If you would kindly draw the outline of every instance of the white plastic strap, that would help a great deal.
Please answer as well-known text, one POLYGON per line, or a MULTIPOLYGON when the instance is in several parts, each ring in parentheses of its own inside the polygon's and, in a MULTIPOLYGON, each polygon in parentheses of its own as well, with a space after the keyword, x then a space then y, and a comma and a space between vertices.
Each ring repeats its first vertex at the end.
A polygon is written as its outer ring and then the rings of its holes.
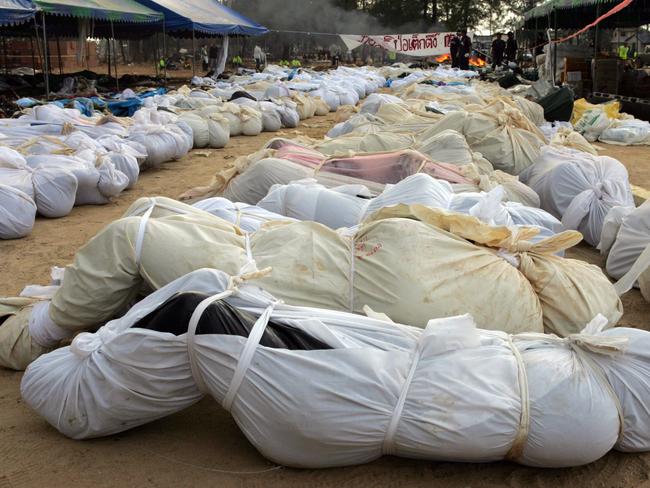
MULTIPOLYGON (((405 401, 419 361, 421 353, 421 344, 419 341, 410 366, 408 374, 406 378, 395 407, 382 444, 382 454, 387 455, 391 455, 395 454, 395 444, 394 439, 404 407, 405 401)), ((423 336, 419 338, 422 340, 423 336)))
POLYGON ((272 302, 260 316, 254 325, 245 344, 241 354, 228 389, 222 403, 223 408, 230 411, 235 398, 248 370, 258 345, 265 330, 274 308, 277 302, 272 302))
POLYGON ((236 202, 234 205, 236 213, 236 221, 235 225, 239 228, 241 228, 241 221, 242 213, 240 205, 239 206, 236 202))
POLYGON ((206 309, 214 302, 225 298, 233 294, 234 290, 230 288, 222 292, 207 298, 200 302, 194 311, 189 321, 186 339, 188 354, 192 375, 199 390, 204 393, 208 393, 205 383, 199 372, 199 370, 194 352, 194 348, 196 333, 196 329, 201 318, 206 309))
POLYGON ((156 201, 154 200, 151 205, 141 218, 136 239, 135 250, 135 260, 137 268, 140 268, 141 262, 141 258, 143 243, 147 225, 150 217, 156 205, 156 201))
MULTIPOLYGON (((600 365, 591 357, 590 353, 613 357, 623 353, 629 341, 628 337, 620 336, 599 335, 609 324, 608 319, 599 313, 595 318, 590 321, 580 333, 561 338, 553 335, 537 333, 517 334, 516 339, 521 340, 538 340, 567 345, 586 366, 589 370, 594 372, 598 381, 611 398, 616 407, 619 419, 619 442, 624 434, 624 417, 619 398, 610 383, 600 365)), ((513 353, 517 351, 515 355, 520 363, 520 368, 525 367, 517 348, 512 344, 513 353)), ((508 459, 513 460, 517 458, 509 456, 508 459)), ((516 448, 514 443, 511 452, 516 448)), ((528 391, 526 382, 526 396, 528 391)), ((512 335, 509 339, 512 343, 512 335)), ((512 454, 522 454, 516 452, 512 454)))
POLYGON ((355 236, 351 236, 350 241, 350 256, 349 279, 349 311, 353 313, 354 311, 354 288, 355 266, 355 236))
POLYGON ((530 429, 530 408, 529 391, 526 371, 524 362, 520 352, 512 340, 512 336, 508 336, 508 343, 517 363, 521 410, 518 428, 512 444, 505 458, 512 461, 517 460, 523 452, 527 441, 530 429))
POLYGON ((628 272, 615 283, 614 287, 618 295, 621 296, 632 288, 642 273, 650 267, 650 243, 637 259, 628 272))
POLYGON ((244 245, 245 243, 246 262, 242 266, 239 272, 239 275, 242 275, 259 272, 257 265, 252 253, 250 238, 250 234, 246 233, 244 235, 245 240, 244 245))

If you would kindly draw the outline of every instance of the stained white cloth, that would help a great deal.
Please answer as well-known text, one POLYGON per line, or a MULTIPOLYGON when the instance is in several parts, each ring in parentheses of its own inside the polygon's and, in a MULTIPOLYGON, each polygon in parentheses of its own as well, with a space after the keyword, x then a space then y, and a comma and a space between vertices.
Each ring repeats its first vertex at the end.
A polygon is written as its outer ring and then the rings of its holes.
POLYGON ((189 407, 207 393, 226 406, 245 436, 267 459, 287 466, 317 468, 367 463, 385 454, 432 460, 482 462, 509 459, 529 466, 550 467, 574 466, 593 462, 613 448, 624 451, 650 450, 650 412, 646 404, 650 373, 650 332, 624 328, 601 330, 607 321, 598 316, 580 333, 564 339, 542 334, 511 335, 477 329, 470 315, 431 320, 425 330, 358 315, 285 305, 255 286, 235 284, 225 273, 204 268, 179 278, 138 303, 126 315, 107 324, 94 334, 79 334, 70 346, 42 356, 29 366, 20 385, 24 401, 63 434, 76 439, 98 437, 130 429, 189 407), (206 294, 259 317, 249 338, 226 334, 163 333, 133 325, 183 290, 206 294), (298 329, 327 344, 332 349, 296 350, 258 346, 255 342, 268 320, 298 329))

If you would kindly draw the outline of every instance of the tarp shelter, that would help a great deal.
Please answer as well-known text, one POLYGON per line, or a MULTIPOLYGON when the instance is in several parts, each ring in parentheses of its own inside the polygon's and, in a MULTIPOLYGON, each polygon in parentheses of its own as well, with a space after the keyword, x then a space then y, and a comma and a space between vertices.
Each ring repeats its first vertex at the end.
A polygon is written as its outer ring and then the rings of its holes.
POLYGON ((35 15, 36 9, 30 0, 0 0, 0 26, 16 25, 24 23, 32 19, 35 15))
POLYGON ((64 16, 88 18, 107 20, 115 22, 156 22, 162 20, 162 14, 132 0, 32 0, 38 9, 48 14, 64 16))
POLYGON ((138 0, 141 4, 164 14, 166 32, 177 37, 191 37, 194 32, 196 36, 201 37, 220 35, 246 35, 250 36, 264 34, 268 32, 267 28, 223 5, 214 0, 195 0, 187 1, 165 0, 138 0))
MULTIPOLYGON (((33 27, 16 22, 12 25, 1 23, 4 17, 5 5, 20 4, 31 10, 31 16, 25 19, 30 20, 35 14, 46 15, 47 34, 52 37, 77 37, 81 34, 92 37, 105 38, 136 39, 151 35, 152 30, 159 33, 163 28, 163 14, 138 3, 133 0, 0 0, 0 25, 8 25, 2 32, 6 36, 27 37, 33 35, 33 27), (132 23, 151 25, 151 29, 145 29, 145 34, 139 29, 133 29, 132 23), (86 29, 80 26, 85 19, 87 24, 86 29)), ((40 18, 37 23, 42 24, 40 18)))
MULTIPOLYGON (((46 91, 49 97, 49 65, 47 49, 47 43, 48 35, 79 36, 85 37, 90 36, 113 38, 124 38, 126 33, 139 31, 124 25, 133 23, 157 25, 159 29, 164 27, 163 14, 138 3, 133 0, 32 0, 28 4, 26 0, 0 0, 0 5, 5 2, 12 3, 20 3, 25 8, 30 8, 38 13, 40 18, 36 23, 41 25, 44 51, 44 59, 46 91), (83 29, 81 22, 73 22, 65 17, 92 20, 93 24, 93 32, 83 29)), ((23 35, 29 32, 24 30, 24 26, 18 26, 11 29, 5 29, 4 35, 23 35)))
MULTIPOLYGON (((524 28, 531 29, 540 29, 557 27, 559 29, 578 29, 588 24, 621 2, 621 0, 550 0, 524 13, 524 28)), ((605 19, 598 24, 598 28, 613 28, 636 27, 650 23, 650 0, 634 0, 631 4, 619 12, 605 19)))

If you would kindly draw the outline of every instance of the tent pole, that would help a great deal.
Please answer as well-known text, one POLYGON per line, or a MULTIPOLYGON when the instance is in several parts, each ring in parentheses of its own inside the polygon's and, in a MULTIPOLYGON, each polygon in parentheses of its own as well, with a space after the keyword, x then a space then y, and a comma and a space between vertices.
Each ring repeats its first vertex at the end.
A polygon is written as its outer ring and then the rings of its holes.
MULTIPOLYGON (((36 17, 34 17, 35 36, 36 38, 36 54, 38 57, 39 62, 39 66, 43 69, 44 64, 43 63, 43 59, 41 49, 42 51, 42 46, 38 32, 38 26, 36 17)), ((32 39, 32 45, 33 43, 33 37, 32 39)), ((36 72, 33 73, 36 74, 36 72)))
POLYGON ((192 31, 192 72, 194 77, 196 75, 195 66, 195 62, 196 58, 195 53, 195 31, 194 26, 193 24, 192 31))
POLYGON ((32 66, 34 74, 35 76, 36 72, 36 66, 34 50, 34 45, 33 38, 31 35, 30 37, 31 50, 32 66))
POLYGON ((164 86, 166 86, 167 82, 167 77, 166 68, 167 64, 166 57, 166 28, 164 20, 163 21, 163 54, 164 64, 163 68, 164 82, 164 86))
POLYGON ((158 33, 156 33, 155 36, 155 45, 154 64, 156 76, 160 75, 159 74, 159 66, 160 68, 159 62, 161 57, 160 54, 160 46, 158 33))
POLYGON ((60 46, 60 42, 58 32, 56 36, 57 49, 57 53, 59 69, 59 75, 63 75, 62 59, 61 54, 60 46))
MULTIPOLYGON (((592 94, 596 92, 597 88, 597 65, 598 43, 598 31, 599 27, 596 23, 594 34, 594 56, 593 63, 592 86, 592 94)), ((599 11, 600 9, 600 4, 596 4, 596 18, 600 17, 599 11)))
POLYGON ((119 83, 117 65, 117 59, 116 50, 114 44, 115 40, 114 31, 114 27, 112 19, 110 22, 111 28, 111 37, 112 37, 110 41, 113 46, 113 61, 115 73, 116 83, 116 88, 119 93, 119 83))
POLYGON ((7 51, 6 40, 6 36, 2 36, 3 46, 4 67, 4 73, 8 75, 8 60, 7 51))
POLYGON ((111 46, 110 39, 107 39, 107 59, 108 71, 108 75, 109 79, 112 75, 111 62, 111 46))
POLYGON ((553 54, 553 84, 556 85, 557 65, 557 42, 556 44, 557 38, 557 10, 554 6, 554 41, 553 45, 554 49, 553 54))
POLYGON ((45 79, 46 95, 46 99, 49 99, 50 95, 49 72, 49 56, 47 42, 46 26, 45 17, 45 13, 42 13, 43 42, 44 66, 45 79))

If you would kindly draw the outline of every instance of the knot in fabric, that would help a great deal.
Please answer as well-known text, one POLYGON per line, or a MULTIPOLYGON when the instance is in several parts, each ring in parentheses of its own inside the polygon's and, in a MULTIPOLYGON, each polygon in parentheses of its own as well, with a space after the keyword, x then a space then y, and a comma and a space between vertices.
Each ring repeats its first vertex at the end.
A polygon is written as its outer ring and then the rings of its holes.
POLYGON ((561 340, 567 344, 574 350, 579 349, 606 356, 615 356, 624 353, 630 340, 626 337, 618 336, 613 336, 591 335, 583 333, 569 335, 561 340))
POLYGON ((514 247, 514 251, 519 253, 528 252, 534 247, 534 243, 530 241, 524 240, 515 243, 514 247))
POLYGON ((591 187, 591 189, 594 193, 595 197, 600 200, 603 196, 603 184, 602 182, 598 182, 597 184, 591 187))
POLYGON ((80 358, 85 358, 89 356, 98 349, 118 335, 118 333, 107 327, 102 327, 97 332, 93 333, 84 332, 77 335, 72 342, 70 346, 71 351, 80 358))

